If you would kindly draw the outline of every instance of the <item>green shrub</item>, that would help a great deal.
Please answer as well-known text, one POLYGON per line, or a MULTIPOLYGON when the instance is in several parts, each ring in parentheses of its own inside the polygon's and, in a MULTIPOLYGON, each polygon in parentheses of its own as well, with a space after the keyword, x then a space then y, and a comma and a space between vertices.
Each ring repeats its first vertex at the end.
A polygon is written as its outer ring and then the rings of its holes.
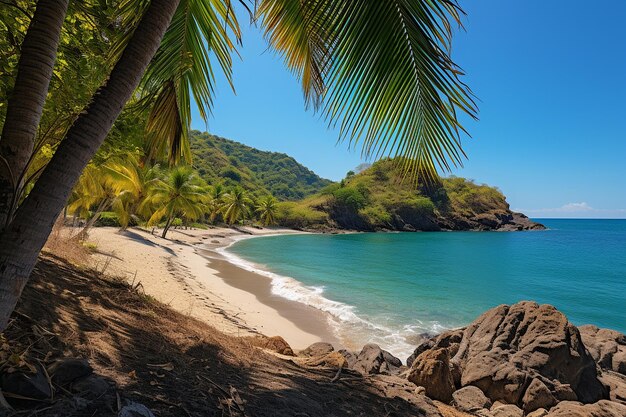
POLYGON ((333 196, 335 197, 336 203, 340 205, 350 209, 356 211, 366 206, 367 202, 367 190, 361 187, 357 187, 345 186, 334 191, 333 196))
POLYGON ((98 227, 121 227, 118 216, 115 212, 102 212, 97 220, 96 219, 95 226, 98 227))

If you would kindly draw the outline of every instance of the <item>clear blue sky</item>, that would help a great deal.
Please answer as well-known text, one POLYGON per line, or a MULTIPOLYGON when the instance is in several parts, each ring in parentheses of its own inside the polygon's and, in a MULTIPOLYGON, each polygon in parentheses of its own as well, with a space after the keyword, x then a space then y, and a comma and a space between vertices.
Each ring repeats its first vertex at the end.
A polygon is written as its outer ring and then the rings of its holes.
MULTIPOLYGON (((480 121, 465 123, 472 136, 463 141, 468 158, 464 168, 453 173, 499 187, 507 196, 512 208, 523 210, 532 217, 626 217, 626 19, 626 0, 604 0, 593 4, 580 0, 530 0, 518 1, 486 0, 475 1, 461 0, 460 5, 468 12, 465 21, 466 31, 458 33, 454 43, 453 58, 468 74, 465 79, 479 99, 480 121)), ((346 144, 336 144, 337 132, 328 129, 323 120, 305 109, 298 81, 284 67, 280 59, 269 51, 258 30, 246 26, 241 57, 234 65, 234 78, 237 94, 233 94, 224 82, 219 82, 213 117, 205 124, 198 117, 194 118, 194 127, 265 150, 285 152, 324 177, 337 180, 362 161, 358 151, 349 151, 346 144)))

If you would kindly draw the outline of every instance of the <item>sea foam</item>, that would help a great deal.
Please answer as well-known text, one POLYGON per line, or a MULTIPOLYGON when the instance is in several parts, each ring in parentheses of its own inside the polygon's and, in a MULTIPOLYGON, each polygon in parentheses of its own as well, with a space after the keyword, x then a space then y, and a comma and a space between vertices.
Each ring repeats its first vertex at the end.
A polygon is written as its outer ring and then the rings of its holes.
POLYGON ((441 332, 445 328, 437 323, 422 323, 418 321, 416 325, 405 325, 398 328, 393 328, 371 320, 366 319, 357 314, 356 307, 351 305, 329 299, 324 296, 324 286, 308 286, 293 278, 272 272, 266 267, 247 260, 233 253, 229 248, 241 240, 259 237, 267 237, 273 235, 264 235, 260 236, 238 236, 229 245, 215 250, 230 263, 242 269, 270 278, 271 282, 271 290, 273 294, 294 301, 299 302, 327 313, 328 321, 336 336, 341 342, 359 349, 364 343, 376 343, 404 361, 413 351, 416 345, 408 341, 419 334, 426 333, 432 334, 441 332))

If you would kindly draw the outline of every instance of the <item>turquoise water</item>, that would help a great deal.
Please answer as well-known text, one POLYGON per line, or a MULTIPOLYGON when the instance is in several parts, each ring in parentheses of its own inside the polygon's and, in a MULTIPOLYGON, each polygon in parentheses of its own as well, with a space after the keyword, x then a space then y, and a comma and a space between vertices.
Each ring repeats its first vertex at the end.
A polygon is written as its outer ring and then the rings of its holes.
POLYGON ((626 332, 626 220, 560 220, 541 220, 550 229, 545 231, 512 232, 372 233, 344 235, 295 235, 258 238, 242 240, 227 250, 241 259, 235 259, 251 268, 258 268, 274 279, 273 293, 315 306, 332 314, 331 320, 339 337, 358 343, 374 341, 400 355, 408 354, 416 342, 416 335, 425 332, 431 333, 468 324, 485 310, 502 303, 511 303, 529 299, 551 304, 563 311, 574 324, 593 324, 626 332))

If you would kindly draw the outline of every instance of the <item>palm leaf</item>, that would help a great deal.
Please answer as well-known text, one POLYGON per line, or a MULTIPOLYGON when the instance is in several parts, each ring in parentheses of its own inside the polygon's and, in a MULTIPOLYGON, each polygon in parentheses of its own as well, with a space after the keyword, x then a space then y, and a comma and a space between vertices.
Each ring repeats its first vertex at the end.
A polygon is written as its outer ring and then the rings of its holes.
POLYGON ((178 163, 181 159, 190 162, 191 158, 188 139, 188 131, 191 121, 191 94, 199 109, 201 117, 206 120, 211 111, 213 101, 215 77, 211 62, 213 56, 232 87, 232 54, 236 52, 234 43, 229 39, 232 34, 238 41, 241 35, 238 23, 228 0, 182 0, 165 35, 161 44, 143 79, 141 88, 143 93, 142 104, 150 107, 147 125, 151 158, 167 156, 171 164, 178 163))
POLYGON ((461 11, 453 0, 378 0, 262 0, 258 10, 270 44, 284 57, 286 65, 301 78, 307 102, 319 103, 319 109, 330 125, 339 127, 339 140, 345 140, 352 146, 361 146, 363 157, 400 156, 405 173, 432 179, 437 175, 437 169, 450 170, 452 166, 461 166, 464 156, 459 133, 465 131, 457 119, 457 110, 476 118, 477 110, 470 90, 460 79, 462 72, 450 58, 452 23, 460 24, 461 11))

